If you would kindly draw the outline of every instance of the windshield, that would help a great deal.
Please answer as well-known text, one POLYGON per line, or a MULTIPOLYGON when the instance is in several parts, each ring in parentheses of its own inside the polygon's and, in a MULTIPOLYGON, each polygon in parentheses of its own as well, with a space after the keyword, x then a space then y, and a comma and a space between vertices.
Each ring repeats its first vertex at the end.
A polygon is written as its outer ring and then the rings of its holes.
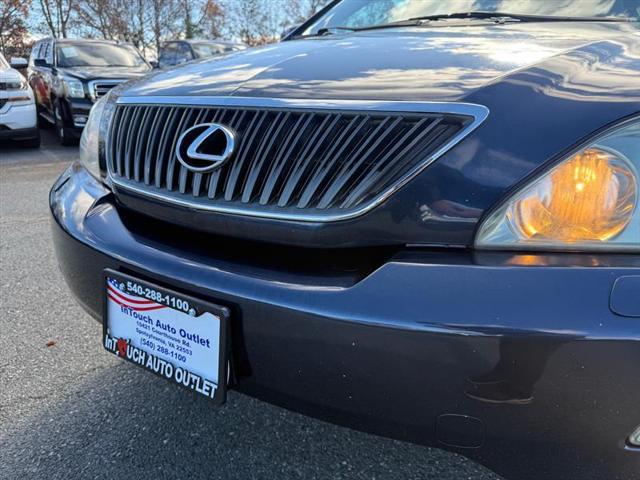
POLYGON ((613 17, 638 19, 640 15, 640 0, 447 0, 344 0, 331 9, 304 31, 302 35, 316 35, 319 30, 340 27, 362 28, 428 16, 454 14, 469 12, 498 12, 502 14, 525 15, 535 15, 555 17, 613 17))
POLYGON ((198 58, 203 58, 210 57, 214 55, 243 49, 245 47, 240 44, 228 44, 210 43, 200 42, 198 43, 192 43, 191 45, 195 53, 198 58))
POLYGON ((136 67, 144 65, 144 61, 136 49, 129 45, 120 45, 104 43, 90 43, 62 43, 57 46, 58 67, 104 67, 108 66, 119 67, 136 67))
POLYGON ((8 69, 9 67, 9 65, 2 54, 0 54, 0 69, 8 69))
POLYGON ((201 58, 210 57, 217 54, 224 53, 225 49, 223 45, 206 43, 191 43, 192 47, 197 57, 201 58))

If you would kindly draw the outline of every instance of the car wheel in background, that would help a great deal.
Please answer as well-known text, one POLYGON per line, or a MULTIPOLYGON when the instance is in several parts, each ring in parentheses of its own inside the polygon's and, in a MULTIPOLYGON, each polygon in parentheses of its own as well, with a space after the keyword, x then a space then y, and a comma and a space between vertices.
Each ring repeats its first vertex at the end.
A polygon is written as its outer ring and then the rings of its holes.
POLYGON ((65 146, 70 146, 76 144, 76 140, 72 137, 68 129, 64 125, 62 110, 60 104, 56 102, 54 109, 54 116, 56 133, 61 144, 65 146))
POLYGON ((46 119, 41 113, 41 108, 37 106, 37 127, 40 129, 47 129, 51 128, 52 125, 49 120, 46 119))

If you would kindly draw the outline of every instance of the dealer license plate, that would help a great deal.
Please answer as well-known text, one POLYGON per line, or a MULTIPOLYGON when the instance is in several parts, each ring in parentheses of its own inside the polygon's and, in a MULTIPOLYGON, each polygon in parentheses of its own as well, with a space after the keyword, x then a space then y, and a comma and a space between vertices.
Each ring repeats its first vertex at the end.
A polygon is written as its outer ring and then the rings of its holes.
POLYGON ((199 300, 118 272, 105 269, 104 276, 105 299, 104 303, 103 344, 104 348, 115 355, 208 398, 217 403, 223 403, 226 396, 228 308, 223 307, 199 300))

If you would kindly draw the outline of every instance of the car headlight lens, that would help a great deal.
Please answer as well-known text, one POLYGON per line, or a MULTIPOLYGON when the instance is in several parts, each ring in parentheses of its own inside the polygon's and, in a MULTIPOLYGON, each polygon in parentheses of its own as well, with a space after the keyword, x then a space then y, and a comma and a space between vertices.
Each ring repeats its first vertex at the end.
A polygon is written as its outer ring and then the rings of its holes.
POLYGON ((628 225, 636 203, 637 191, 634 174, 629 163, 616 154, 595 148, 591 148, 574 156, 552 171, 511 204, 506 216, 514 229, 524 239, 542 238, 563 242, 574 242, 594 240, 605 241, 616 236, 628 225))
POLYGON ((31 103, 32 99, 27 80, 19 80, 21 81, 7 82, 5 89, 9 92, 9 96, 5 100, 14 104, 27 104, 31 103))
POLYGON ((63 78, 62 83, 63 81, 64 88, 67 96, 74 98, 84 98, 85 96, 84 87, 82 83, 78 80, 70 78, 63 78))
POLYGON ((105 112, 109 95, 105 95, 92 106, 87 122, 83 130, 80 141, 79 152, 80 162, 95 178, 100 179, 100 138, 103 122, 103 117, 105 117, 105 112))
POLYGON ((26 80, 20 80, 22 81, 11 82, 7 82, 6 85, 6 89, 9 90, 27 90, 28 88, 28 84, 26 80))
POLYGON ((563 161, 518 192, 486 219, 480 227, 476 240, 476 247, 492 249, 538 249, 587 251, 592 250, 640 250, 640 237, 639 178, 640 164, 640 120, 634 120, 593 142, 563 161))

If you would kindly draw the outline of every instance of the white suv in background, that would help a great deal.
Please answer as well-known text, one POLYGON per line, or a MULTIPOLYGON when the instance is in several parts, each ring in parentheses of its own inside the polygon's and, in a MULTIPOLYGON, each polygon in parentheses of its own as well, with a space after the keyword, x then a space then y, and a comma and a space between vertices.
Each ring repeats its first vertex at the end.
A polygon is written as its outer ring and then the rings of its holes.
POLYGON ((20 59, 12 59, 12 65, 8 63, 0 53, 0 141, 19 142, 28 147, 40 147, 40 133, 37 126, 37 115, 34 94, 25 77, 12 67, 20 67, 23 63, 26 68, 26 60, 20 59))

